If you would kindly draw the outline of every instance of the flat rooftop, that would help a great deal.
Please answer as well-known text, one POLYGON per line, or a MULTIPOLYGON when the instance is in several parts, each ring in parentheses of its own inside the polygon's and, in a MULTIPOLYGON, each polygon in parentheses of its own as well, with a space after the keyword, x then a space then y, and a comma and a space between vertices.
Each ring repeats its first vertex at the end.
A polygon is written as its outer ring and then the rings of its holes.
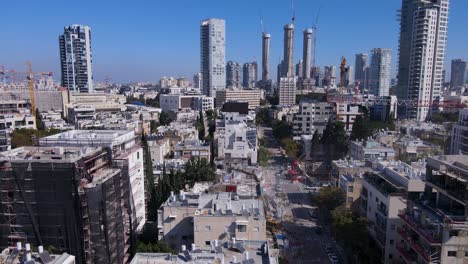
POLYGON ((101 149, 100 147, 76 147, 72 146, 62 147, 42 147, 24 146, 0 153, 0 160, 9 160, 22 161, 20 160, 28 161, 33 160, 51 162, 51 161, 56 162, 64 161, 65 162, 72 162, 79 159, 85 155, 89 155, 101 149))
POLYGON ((77 144, 79 145, 86 144, 84 145, 95 144, 105 144, 110 145, 115 144, 119 144, 132 139, 135 137, 134 131, 124 130, 71 130, 46 137, 40 139, 38 143, 42 146, 62 144, 71 145, 77 144))

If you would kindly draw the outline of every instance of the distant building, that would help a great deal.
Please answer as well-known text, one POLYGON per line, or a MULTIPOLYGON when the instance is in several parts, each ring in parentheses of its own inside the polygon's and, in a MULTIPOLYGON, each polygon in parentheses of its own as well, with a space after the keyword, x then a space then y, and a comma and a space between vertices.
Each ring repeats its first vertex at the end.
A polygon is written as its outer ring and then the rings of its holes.
POLYGON ((202 88, 203 94, 209 97, 214 97, 216 92, 220 90, 224 90, 226 86, 226 71, 225 50, 226 46, 225 27, 225 20, 212 18, 201 21, 200 34, 200 47, 201 52, 200 54, 202 82, 202 88))
POLYGON ((467 60, 457 59, 456 60, 452 60, 451 67, 451 77, 450 84, 451 88, 457 88, 464 87, 466 84, 467 78, 466 80, 467 74, 467 69, 468 71, 467 64, 467 60))
POLYGON ((164 162, 164 157, 171 152, 171 145, 170 138, 163 135, 158 135, 152 134, 154 135, 150 135, 146 136, 146 138, 148 145, 152 162, 154 166, 165 163, 164 162))
POLYGON ((250 110, 254 110, 261 105, 260 104, 262 97, 262 93, 263 94, 262 90, 256 89, 227 89, 223 91, 218 91, 216 94, 216 106, 221 107, 226 102, 247 102, 250 110))
POLYGON ((175 95, 167 94, 160 94, 160 106, 163 111, 171 111, 176 112, 180 110, 186 109, 199 110, 205 111, 214 109, 214 97, 208 97, 204 95, 195 95, 173 94, 175 95))
POLYGON ((319 135, 321 135, 327 124, 329 120, 334 117, 333 105, 325 102, 318 102, 311 100, 301 100, 299 104, 299 112, 294 115, 293 124, 293 136, 309 135, 313 135, 317 129, 319 135))
POLYGON ((294 77, 281 77, 280 79, 278 91, 279 95, 279 105, 294 105, 296 102, 296 78, 294 77))
POLYGON ((393 160, 395 157, 395 152, 393 148, 385 146, 379 142, 370 140, 363 141, 350 141, 349 146, 349 150, 351 158, 357 160, 368 160, 372 161, 379 160, 393 160))
POLYGON ((360 83, 360 90, 367 89, 368 71, 368 54, 362 53, 355 55, 355 73, 354 77, 355 81, 360 83))
POLYGON ((226 69, 226 86, 229 87, 233 87, 237 88, 242 86, 240 85, 244 85, 241 82, 241 67, 239 63, 233 61, 229 61, 227 64, 226 69))
POLYGON ((258 66, 257 62, 248 62, 250 63, 245 63, 243 66, 243 87, 246 88, 250 89, 256 87, 256 85, 258 78, 258 66))
POLYGON ((345 202, 347 209, 351 209, 355 212, 359 212, 360 199, 362 184, 362 175, 357 175, 345 174, 340 176, 339 183, 338 187, 345 193, 346 200, 345 202))
POLYGON ((301 59, 295 66, 295 74, 298 78, 302 78, 303 74, 303 60, 301 59))
POLYGON ((158 217, 159 239, 163 240, 173 248, 179 248, 183 245, 187 245, 194 244, 195 247, 201 248, 214 246, 215 241, 219 241, 219 244, 232 241, 243 241, 247 240, 266 241, 266 220, 264 214, 263 201, 250 197, 240 197, 233 193, 222 192, 215 194, 186 194, 182 193, 178 195, 172 194, 166 202, 162 204, 158 211, 158 217))
POLYGON ((202 77, 201 73, 196 73, 193 77, 193 88, 198 88, 199 90, 202 86, 202 77))
POLYGON ((391 50, 389 49, 376 48, 371 51, 371 61, 369 71, 368 85, 369 89, 369 93, 378 96, 389 96, 389 92, 391 79, 391 50))
POLYGON ((453 125, 451 136, 451 153, 455 155, 459 154, 463 154, 468 155, 468 108, 466 108, 459 111, 459 119, 457 123, 453 125))
POLYGON ((294 51, 293 53, 294 45, 294 24, 286 24, 284 27, 284 37, 283 42, 284 40, 283 54, 283 58, 280 77, 283 77, 290 78, 294 77, 294 51))
POLYGON ((376 97, 373 104, 369 107, 371 120, 385 122, 391 119, 396 119, 398 115, 398 100, 396 96, 392 95, 390 96, 380 96, 376 97))
POLYGON ((359 105, 344 103, 336 103, 335 111, 336 115, 336 120, 342 122, 345 126, 345 130, 349 133, 351 133, 355 119, 357 116, 363 114, 359 112, 359 105))
POLYGON ((61 68, 61 85, 71 91, 77 92, 90 93, 94 93, 93 80, 91 42, 91 32, 90 27, 82 25, 72 25, 64 28, 64 33, 59 36, 61 68))
POLYGON ((188 79, 184 77, 180 77, 182 78, 178 78, 177 81, 177 86, 182 87, 180 88, 185 88, 189 87, 190 83, 188 79))
POLYGON ((73 264, 77 263, 74 256, 67 253, 57 254, 53 254, 44 249, 42 245, 37 246, 37 252, 33 249, 32 245, 28 243, 24 244, 19 241, 15 246, 11 248, 7 248, 2 251, 0 255, 0 263, 17 264, 23 263, 26 264, 73 264))
POLYGON ((205 159, 210 162, 211 153, 210 152, 210 145, 201 141, 197 139, 186 139, 188 140, 183 140, 178 143, 178 144, 174 146, 174 158, 179 159, 189 159, 193 157, 194 158, 199 159, 197 158, 205 159))
POLYGON ((178 85, 177 83, 177 79, 173 77, 169 77, 163 76, 159 81, 159 86, 162 88, 167 88, 174 87, 178 85))
POLYGON ((322 82, 323 86, 326 87, 336 87, 336 83, 337 71, 336 66, 325 66, 324 69, 324 76, 322 82))
POLYGON ((401 210, 398 216, 403 224, 397 231, 399 235, 396 246, 402 259, 406 262, 421 263, 461 263, 466 262, 466 254, 468 242, 468 200, 466 194, 468 178, 467 166, 468 162, 468 155, 445 155, 441 156, 428 157, 427 162, 425 180, 425 191, 418 195, 408 195, 407 206, 401 210))
POLYGON ((408 137, 404 137, 394 143, 393 147, 394 147, 397 160, 398 159, 403 159, 413 161, 429 156, 439 154, 443 154, 440 146, 419 139, 419 138, 408 137))

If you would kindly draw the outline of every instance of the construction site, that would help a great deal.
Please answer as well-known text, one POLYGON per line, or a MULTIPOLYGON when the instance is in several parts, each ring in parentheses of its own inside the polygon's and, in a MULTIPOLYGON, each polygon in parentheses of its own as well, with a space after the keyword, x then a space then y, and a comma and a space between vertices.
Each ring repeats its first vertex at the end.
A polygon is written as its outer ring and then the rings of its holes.
POLYGON ((131 216, 128 182, 128 176, 112 164, 112 155, 109 148, 101 147, 22 147, 0 154, 0 248, 14 248, 18 242, 40 244, 53 253, 65 252, 76 256, 76 263, 126 263, 130 257, 132 241, 130 222, 131 216))

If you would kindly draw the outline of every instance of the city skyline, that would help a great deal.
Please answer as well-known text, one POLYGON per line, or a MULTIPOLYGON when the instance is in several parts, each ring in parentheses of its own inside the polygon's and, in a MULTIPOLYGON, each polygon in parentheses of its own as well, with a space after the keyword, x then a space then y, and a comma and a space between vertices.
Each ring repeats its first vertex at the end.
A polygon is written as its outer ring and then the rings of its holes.
MULTIPOLYGON (((31 61, 35 70, 52 71, 56 80, 60 80, 60 62, 57 38, 63 31, 63 27, 73 24, 81 24, 90 26, 93 32, 93 69, 95 81, 99 82, 110 76, 112 82, 149 81, 156 82, 161 76, 184 76, 190 78, 195 73, 200 71, 199 50, 199 22, 209 17, 218 17, 226 20, 226 61, 232 60, 241 63, 252 61, 261 62, 261 32, 260 17, 262 17, 266 30, 271 36, 270 76, 276 76, 276 66, 282 57, 283 26, 291 20, 290 0, 267 5, 265 1, 254 2, 249 10, 242 10, 242 4, 226 3, 222 6, 211 3, 216 1, 206 1, 203 5, 186 1, 177 1, 173 3, 145 3, 138 5, 128 5, 110 6, 105 4, 91 5, 87 13, 75 13, 60 12, 66 8, 65 4, 55 0, 51 8, 32 1, 27 5, 15 3, 5 6, 5 17, 11 26, 4 31, 7 41, 0 43, 0 48, 5 51, 0 56, 0 64, 9 69, 23 70, 25 61, 31 61), (163 10, 171 10, 182 5, 191 11, 175 17, 163 10), (112 16, 103 18, 96 14, 110 11, 112 16), (242 16, 237 16, 240 9, 244 12, 242 16), (32 22, 36 29, 31 31, 32 22), (45 17, 38 17, 39 12, 45 17), (167 23, 168 18, 174 22, 167 23), (16 15, 21 11, 23 16, 16 15)), ((401 1, 378 3, 370 1, 348 3, 342 0, 333 1, 295 1, 295 9, 294 64, 302 57, 302 30, 311 27, 318 10, 322 6, 318 23, 317 58, 317 66, 338 65, 342 55, 347 56, 349 65, 354 66, 354 54, 359 53, 367 53, 373 48, 392 48, 392 57, 397 59, 399 22, 396 20, 397 10, 401 8, 401 1), (365 10, 362 17, 354 15, 356 10, 365 10), (379 23, 368 23, 369 20, 378 20, 379 23), (383 13, 377 10, 389 10, 383 13), (356 39, 356 34, 363 36, 356 39)), ((453 0, 451 4, 445 69, 450 73, 450 60, 468 57, 464 49, 468 44, 468 37, 463 32, 463 11, 468 8, 468 2, 453 0)), ((392 79, 396 72, 396 59, 392 63, 392 79)))

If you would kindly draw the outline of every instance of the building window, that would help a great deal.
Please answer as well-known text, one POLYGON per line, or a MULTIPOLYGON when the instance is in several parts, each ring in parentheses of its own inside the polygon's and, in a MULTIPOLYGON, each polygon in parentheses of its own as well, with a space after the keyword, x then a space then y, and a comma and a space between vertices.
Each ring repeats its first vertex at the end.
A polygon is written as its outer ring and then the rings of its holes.
POLYGON ((208 246, 212 245, 211 244, 211 241, 205 241, 205 245, 208 246))
POLYGON ((456 251, 448 251, 447 254, 448 257, 456 257, 456 251))
POLYGON ((137 160, 141 159, 140 158, 140 152, 137 152, 137 160))
POLYGON ((457 236, 458 236, 459 233, 458 230, 450 230, 449 235, 450 237, 457 236))
POLYGON ((247 226, 245 225, 237 225, 237 232, 247 232, 247 226))
POLYGON ((347 190, 348 188, 348 192, 353 192, 354 190, 353 186, 348 186, 347 190))
POLYGON ((207 225, 206 227, 205 225, 205 231, 211 231, 211 226, 207 225))
POLYGON ((391 246, 392 245, 394 244, 394 240, 390 240, 389 242, 391 246))

